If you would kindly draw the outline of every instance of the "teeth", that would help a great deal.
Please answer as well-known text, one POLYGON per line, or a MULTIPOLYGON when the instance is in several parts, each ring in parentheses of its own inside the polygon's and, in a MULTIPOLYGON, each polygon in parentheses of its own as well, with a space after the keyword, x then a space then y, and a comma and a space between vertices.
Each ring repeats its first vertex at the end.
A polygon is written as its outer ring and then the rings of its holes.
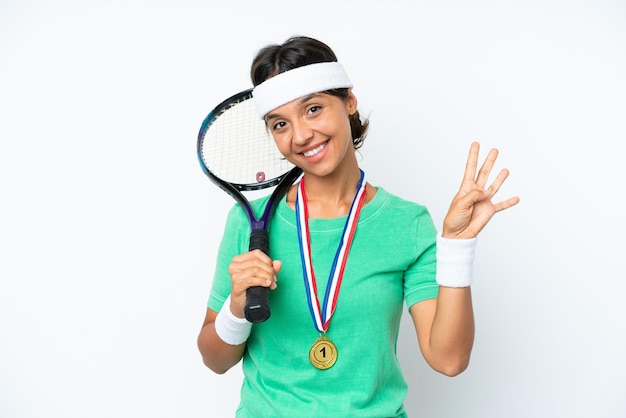
POLYGON ((318 154, 318 153, 326 147, 326 143, 323 144, 312 150, 302 153, 306 157, 311 157, 318 154))

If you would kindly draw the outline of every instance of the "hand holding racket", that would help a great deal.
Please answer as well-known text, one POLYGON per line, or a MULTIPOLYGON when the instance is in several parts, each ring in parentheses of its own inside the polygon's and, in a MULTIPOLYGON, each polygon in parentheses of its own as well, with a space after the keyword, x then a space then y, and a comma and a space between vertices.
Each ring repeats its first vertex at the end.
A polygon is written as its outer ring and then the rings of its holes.
MULTIPOLYGON (((252 99, 252 89, 248 89, 232 96, 221 103, 209 113, 203 122, 198 136, 197 151, 199 162, 205 174, 217 185, 233 197, 241 206, 249 219, 251 230, 249 250, 259 249, 269 255, 268 227, 271 216, 277 204, 288 189, 301 174, 301 170, 290 163, 280 154, 265 123, 258 115, 252 99), (249 202, 244 196, 243 192, 269 188, 276 186, 267 203, 261 216, 257 217, 249 202)), ((244 313, 247 320, 254 323, 267 320, 270 315, 268 287, 256 286, 247 289, 244 313)))

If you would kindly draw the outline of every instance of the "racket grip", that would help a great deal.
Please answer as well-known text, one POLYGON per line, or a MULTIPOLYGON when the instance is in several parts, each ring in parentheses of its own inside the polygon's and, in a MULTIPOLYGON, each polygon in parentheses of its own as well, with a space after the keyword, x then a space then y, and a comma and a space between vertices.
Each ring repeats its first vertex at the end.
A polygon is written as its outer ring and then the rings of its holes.
POLYGON ((259 249, 265 253, 269 255, 269 237, 267 231, 263 230, 255 231, 251 232, 249 250, 251 251, 257 249, 259 249))
MULTIPOLYGON (((249 322, 254 323, 262 322, 268 319, 270 315, 269 300, 269 289, 261 286, 255 286, 247 289, 246 294, 246 304, 244 308, 244 313, 245 317, 249 322)), ((263 230, 258 231, 254 231, 251 233, 249 250, 259 249, 266 254, 269 254, 269 239, 267 231, 263 230)))

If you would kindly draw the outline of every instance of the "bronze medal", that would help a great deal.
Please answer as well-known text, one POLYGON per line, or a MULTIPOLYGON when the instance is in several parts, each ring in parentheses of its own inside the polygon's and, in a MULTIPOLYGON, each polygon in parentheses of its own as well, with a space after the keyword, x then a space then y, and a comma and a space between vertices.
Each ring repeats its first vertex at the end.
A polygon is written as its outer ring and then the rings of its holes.
POLYGON ((309 358, 313 366, 320 370, 324 370, 330 368, 335 364, 338 355, 336 347, 328 337, 322 335, 315 341, 310 350, 309 354, 309 358))

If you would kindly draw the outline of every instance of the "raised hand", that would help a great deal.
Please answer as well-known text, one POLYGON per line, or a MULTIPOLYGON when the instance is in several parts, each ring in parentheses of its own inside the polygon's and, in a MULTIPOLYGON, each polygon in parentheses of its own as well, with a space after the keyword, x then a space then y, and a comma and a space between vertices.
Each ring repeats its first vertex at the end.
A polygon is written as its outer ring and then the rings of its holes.
POLYGON ((471 145, 466 165, 464 177, 459 190, 453 199, 443 224, 442 237, 447 238, 467 239, 476 237, 496 213, 509 208, 519 203, 519 197, 513 197, 494 204, 491 199, 498 191, 510 173, 506 168, 501 170, 488 188, 485 187, 498 155, 498 149, 491 149, 477 174, 480 144, 474 141, 471 145))

